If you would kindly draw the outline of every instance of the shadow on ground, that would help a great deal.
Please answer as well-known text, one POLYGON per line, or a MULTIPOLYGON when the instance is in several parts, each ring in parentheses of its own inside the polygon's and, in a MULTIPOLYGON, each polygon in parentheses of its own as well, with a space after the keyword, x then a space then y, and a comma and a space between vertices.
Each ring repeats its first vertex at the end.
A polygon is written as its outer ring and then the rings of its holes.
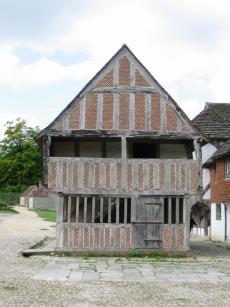
POLYGON ((230 245, 229 243, 219 242, 214 242, 206 240, 196 240, 192 239, 190 242, 190 250, 189 254, 193 257, 209 257, 213 258, 220 257, 230 257, 230 245))

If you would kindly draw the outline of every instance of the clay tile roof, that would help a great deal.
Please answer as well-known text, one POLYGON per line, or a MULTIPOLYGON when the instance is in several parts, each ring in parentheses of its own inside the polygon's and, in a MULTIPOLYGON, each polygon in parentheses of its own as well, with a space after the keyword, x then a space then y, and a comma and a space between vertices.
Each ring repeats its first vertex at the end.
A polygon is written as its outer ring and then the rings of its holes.
POLYGON ((48 197, 48 193, 49 192, 45 191, 44 187, 39 187, 39 189, 32 195, 35 197, 48 197))
POLYGON ((230 156, 230 139, 224 143, 204 164, 204 167, 208 167, 213 164, 214 161, 218 159, 224 158, 230 156))
POLYGON ((212 156, 211 158, 214 160, 220 158, 230 155, 230 139, 224 143, 212 156))
POLYGON ((208 138, 211 140, 220 139, 225 140, 230 138, 230 103, 206 103, 204 110, 199 113, 192 121, 193 125, 199 130, 208 138))
POLYGON ((36 185, 31 185, 33 186, 29 186, 21 195, 21 197, 25 197, 29 194, 33 193, 34 190, 34 194, 36 192, 38 188, 37 187, 36 185))

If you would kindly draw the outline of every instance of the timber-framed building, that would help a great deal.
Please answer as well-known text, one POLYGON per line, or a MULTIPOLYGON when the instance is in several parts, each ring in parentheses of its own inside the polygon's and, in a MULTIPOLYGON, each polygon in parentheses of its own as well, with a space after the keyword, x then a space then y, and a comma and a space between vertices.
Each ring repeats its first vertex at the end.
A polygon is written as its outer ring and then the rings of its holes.
POLYGON ((44 148, 44 170, 45 184, 49 192, 57 195, 57 233, 56 250, 96 252, 125 252, 131 249, 149 250, 182 251, 188 250, 190 209, 199 200, 202 189, 202 172, 200 144, 201 138, 186 115, 172 98, 135 56, 125 44, 120 49, 48 127, 42 131, 37 140, 44 148), (196 158, 192 155, 195 150, 196 158))

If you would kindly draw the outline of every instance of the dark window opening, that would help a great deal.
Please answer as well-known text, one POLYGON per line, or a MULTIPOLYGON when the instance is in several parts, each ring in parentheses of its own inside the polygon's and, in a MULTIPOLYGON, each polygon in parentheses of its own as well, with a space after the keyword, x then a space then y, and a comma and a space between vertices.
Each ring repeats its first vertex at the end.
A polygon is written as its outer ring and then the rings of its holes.
POLYGON ((86 221, 87 223, 91 223, 92 221, 92 197, 88 197, 87 200, 87 208, 86 221))
POLYGON ((95 202, 95 223, 100 223, 100 198, 98 197, 96 197, 95 202))
POLYGON ((124 223, 124 198, 121 198, 119 204, 119 223, 124 223))
POLYGON ((172 224, 176 224, 176 198, 172 198, 171 203, 171 222, 172 224))
POLYGON ((168 198, 164 198, 164 224, 168 224, 168 198))
POLYGON ((76 207, 75 198, 73 197, 71 197, 71 222, 76 222, 76 207))
POLYGON ((78 214, 79 218, 79 222, 84 222, 84 199, 85 198, 81 197, 79 199, 79 216, 78 214))
POLYGON ((179 224, 183 224, 184 220, 183 222, 183 198, 180 198, 179 201, 179 224))
POLYGON ((116 198, 112 198, 111 201, 111 223, 116 223, 116 198))
POLYGON ((67 222, 68 220, 68 197, 64 197, 63 212, 63 222, 67 222))
POLYGON ((131 223, 131 198, 128 198, 127 201, 127 223, 131 223))
POLYGON ((109 211, 108 213, 109 203, 108 198, 104 198, 103 203, 103 223, 108 223, 108 215, 109 211))
POLYGON ((167 197, 169 198, 164 198, 164 224, 183 224, 184 222, 184 199, 181 197, 177 198, 173 197, 174 198, 167 197))
POLYGON ((133 145, 133 158, 137 158, 152 159, 157 157, 156 146, 157 145, 152 143, 138 142, 134 142, 133 145))
POLYGON ((79 196, 75 197, 70 197, 70 206, 68 206, 69 197, 64 197, 63 210, 63 222, 68 222, 68 216, 70 213, 70 222, 75 223, 75 222, 84 223, 120 223, 122 224, 131 222, 131 198, 115 197, 104 197, 94 196, 90 197, 86 196, 79 196), (68 214, 68 209, 70 211, 68 214))
POLYGON ((221 204, 216 204, 216 220, 221 220, 221 204))

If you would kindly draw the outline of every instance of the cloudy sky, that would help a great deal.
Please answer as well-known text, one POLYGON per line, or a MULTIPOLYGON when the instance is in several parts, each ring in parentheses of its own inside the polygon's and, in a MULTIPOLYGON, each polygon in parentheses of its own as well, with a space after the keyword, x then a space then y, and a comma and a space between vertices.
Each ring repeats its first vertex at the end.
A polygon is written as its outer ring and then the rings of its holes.
POLYGON ((4 123, 8 120, 20 117, 27 119, 30 125, 38 125, 43 129, 68 104, 84 85, 121 46, 125 42, 134 53, 173 97, 188 115, 191 119, 203 108, 205 102, 230 102, 229 78, 230 70, 230 0, 194 0, 190 1, 178 0, 46 0, 0 0, 0 139, 3 135, 4 123))

